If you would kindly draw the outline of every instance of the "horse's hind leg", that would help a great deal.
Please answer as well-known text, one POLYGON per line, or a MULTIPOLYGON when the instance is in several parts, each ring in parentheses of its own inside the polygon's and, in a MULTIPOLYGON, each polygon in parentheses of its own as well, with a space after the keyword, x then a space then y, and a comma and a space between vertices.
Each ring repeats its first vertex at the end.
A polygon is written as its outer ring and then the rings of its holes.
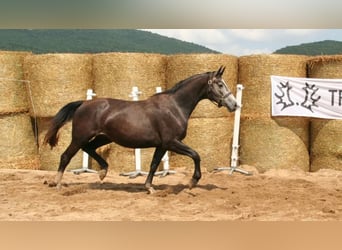
POLYGON ((98 171, 100 180, 103 180, 105 177, 107 173, 108 169, 108 164, 98 153, 97 155, 96 149, 111 142, 106 135, 99 135, 97 136, 82 148, 82 150, 89 154, 91 157, 97 161, 101 168, 101 169, 99 172, 98 171))
POLYGON ((191 180, 190 179, 189 187, 190 189, 194 187, 197 184, 201 177, 200 161, 200 157, 198 153, 183 143, 177 140, 174 140, 171 144, 170 142, 169 148, 171 151, 184 155, 186 155, 192 158, 194 162, 195 168, 194 173, 191 180))
POLYGON ((146 180, 145 182, 145 186, 149 193, 154 193, 155 191, 152 186, 152 181, 155 173, 159 164, 160 164, 161 160, 164 155, 166 151, 167 150, 157 147, 154 153, 152 161, 150 166, 150 170, 146 180))
POLYGON ((77 153, 80 148, 78 145, 73 142, 71 142, 71 143, 67 148, 62 154, 60 159, 60 163, 58 169, 57 176, 56 174, 55 182, 50 184, 49 186, 56 186, 59 190, 61 187, 61 181, 66 167, 69 163, 73 156, 77 153))

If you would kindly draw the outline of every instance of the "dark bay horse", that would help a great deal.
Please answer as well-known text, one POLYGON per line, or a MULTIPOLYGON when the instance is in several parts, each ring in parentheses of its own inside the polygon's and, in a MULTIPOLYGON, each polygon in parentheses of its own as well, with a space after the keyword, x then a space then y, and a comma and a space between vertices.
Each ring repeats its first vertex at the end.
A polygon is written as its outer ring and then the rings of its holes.
POLYGON ((216 71, 194 75, 180 82, 170 89, 166 91, 152 96, 146 100, 138 101, 129 101, 106 98, 102 98, 86 101, 77 101, 69 103, 62 108, 52 120, 51 125, 45 137, 45 142, 54 147, 58 141, 58 130, 67 122, 72 120, 72 140, 70 144, 61 156, 59 167, 55 181, 51 185, 60 188, 63 174, 72 157, 81 149, 87 153, 98 162, 100 166, 99 176, 102 181, 107 174, 108 164, 95 150, 99 147, 114 142, 125 147, 136 148, 156 147, 150 166, 150 170, 145 182, 146 189, 151 193, 153 192, 152 179, 163 156, 167 150, 191 157, 194 161, 195 169, 190 184, 190 188, 196 185, 201 177, 200 162, 200 155, 182 142, 186 135, 189 116, 201 99, 209 99, 220 107, 224 106, 231 112, 235 111, 237 104, 235 98, 222 78, 225 68, 221 67, 216 71))

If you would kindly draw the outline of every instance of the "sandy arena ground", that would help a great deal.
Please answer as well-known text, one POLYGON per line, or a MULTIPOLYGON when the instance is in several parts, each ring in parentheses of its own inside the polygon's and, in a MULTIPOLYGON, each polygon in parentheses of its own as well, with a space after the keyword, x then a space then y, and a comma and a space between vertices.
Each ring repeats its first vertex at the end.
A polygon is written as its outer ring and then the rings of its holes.
POLYGON ((110 171, 102 184, 96 174, 86 174, 76 175, 66 171, 63 180, 63 187, 59 191, 47 185, 47 181, 54 180, 55 172, 49 171, 19 170, 0 169, 0 220, 5 221, 218 221, 237 220, 247 221, 251 220, 262 221, 337 221, 342 220, 342 172, 331 170, 321 170, 315 173, 306 173, 299 170, 270 170, 260 175, 252 166, 241 166, 245 169, 254 171, 253 176, 247 176, 237 173, 229 176, 227 171, 214 173, 204 171, 198 186, 191 190, 187 189, 187 184, 192 174, 192 170, 178 169, 176 174, 163 177, 155 177, 153 185, 157 191, 154 195, 148 195, 144 188, 145 176, 140 176, 132 180, 110 171))

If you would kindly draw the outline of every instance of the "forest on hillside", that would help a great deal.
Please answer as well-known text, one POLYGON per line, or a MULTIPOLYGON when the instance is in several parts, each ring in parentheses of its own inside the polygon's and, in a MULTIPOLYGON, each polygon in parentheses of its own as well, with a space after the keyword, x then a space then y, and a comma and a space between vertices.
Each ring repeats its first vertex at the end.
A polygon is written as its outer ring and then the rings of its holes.
POLYGON ((203 46, 170 38, 149 32, 131 29, 95 30, 82 29, 78 30, 21 30, 17 29, 9 30, 0 30, 0 50, 19 51, 30 51, 37 54, 44 53, 90 53, 113 52, 133 52, 156 53, 165 54, 188 53, 219 53, 203 46))

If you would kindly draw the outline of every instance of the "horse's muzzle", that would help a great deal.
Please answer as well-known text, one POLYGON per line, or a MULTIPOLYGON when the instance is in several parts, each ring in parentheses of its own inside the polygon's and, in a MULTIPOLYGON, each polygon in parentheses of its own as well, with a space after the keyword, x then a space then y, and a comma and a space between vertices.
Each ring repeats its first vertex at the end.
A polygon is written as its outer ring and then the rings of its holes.
POLYGON ((233 112, 237 110, 239 107, 240 109, 240 106, 236 104, 232 107, 228 106, 227 107, 227 108, 229 112, 233 112))
POLYGON ((230 95, 227 95, 223 98, 219 104, 219 105, 227 107, 227 108, 229 112, 233 112, 239 107, 235 98, 232 94, 228 94, 230 95))

